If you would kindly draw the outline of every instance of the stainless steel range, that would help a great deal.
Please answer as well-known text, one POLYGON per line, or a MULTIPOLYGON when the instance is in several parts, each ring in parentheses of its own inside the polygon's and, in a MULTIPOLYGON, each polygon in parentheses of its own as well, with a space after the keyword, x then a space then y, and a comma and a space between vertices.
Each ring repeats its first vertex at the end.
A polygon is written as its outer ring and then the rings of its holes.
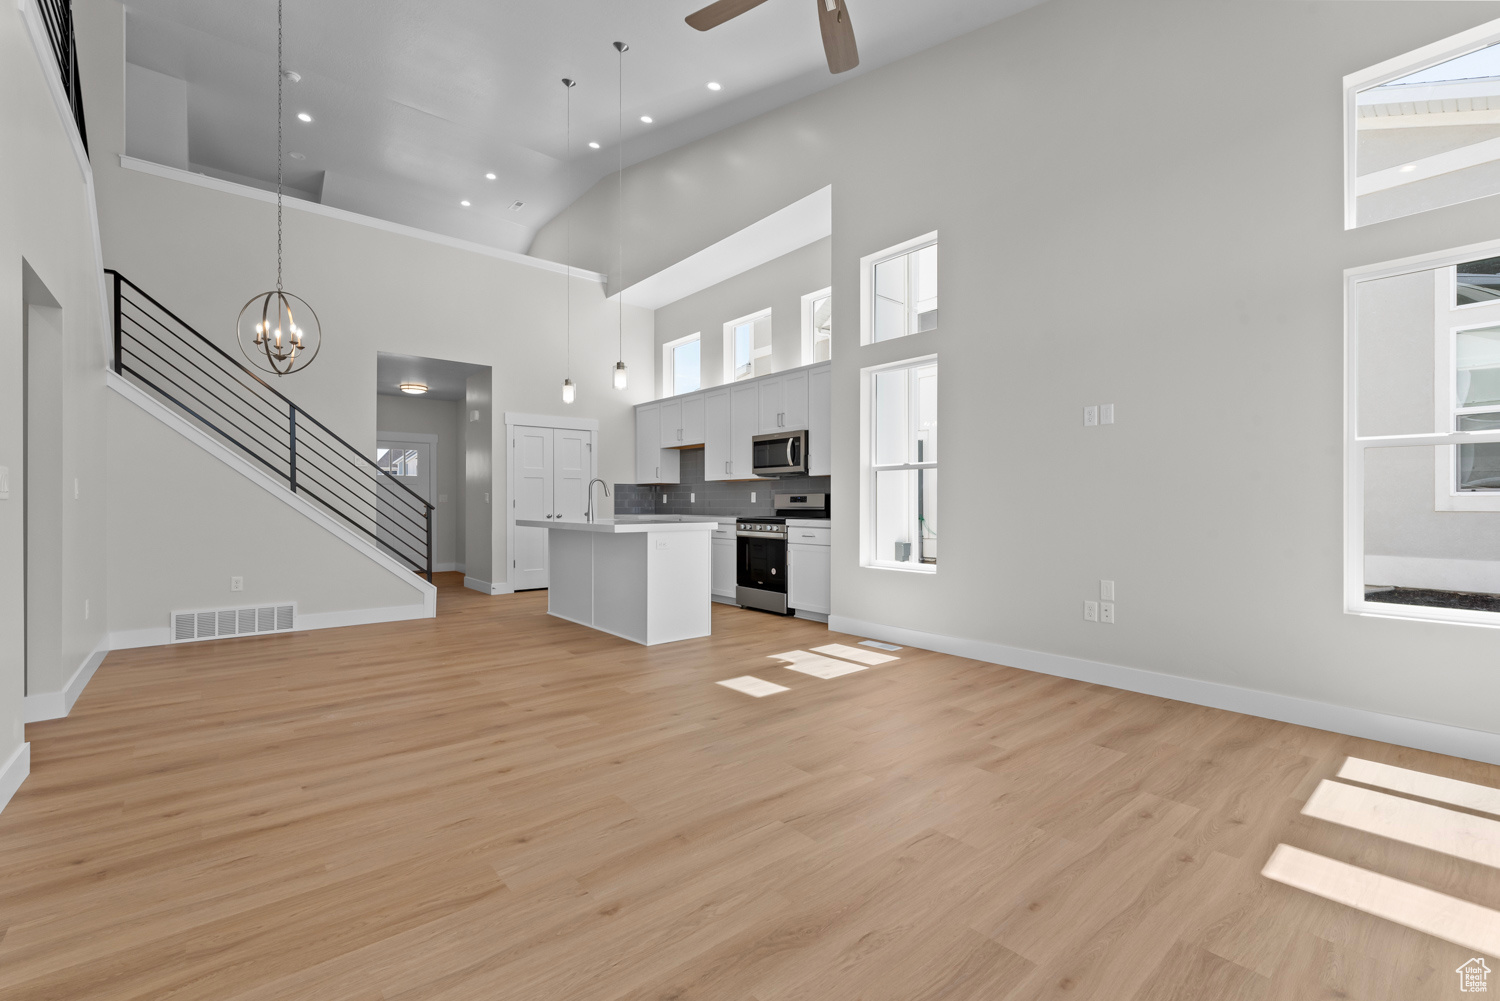
POLYGON ((792 612, 787 603, 787 517, 819 518, 828 516, 828 494, 774 494, 776 515, 772 517, 741 517, 736 523, 736 601, 741 606, 786 615, 792 612))

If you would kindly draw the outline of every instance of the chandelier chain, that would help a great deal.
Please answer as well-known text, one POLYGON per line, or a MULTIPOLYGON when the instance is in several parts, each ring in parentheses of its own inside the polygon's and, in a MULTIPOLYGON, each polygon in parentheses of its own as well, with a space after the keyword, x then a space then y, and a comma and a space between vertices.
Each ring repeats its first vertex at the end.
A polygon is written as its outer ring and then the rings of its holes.
POLYGON ((284 116, 283 105, 284 72, 283 63, 283 0, 277 0, 277 292, 283 291, 283 120, 284 116))

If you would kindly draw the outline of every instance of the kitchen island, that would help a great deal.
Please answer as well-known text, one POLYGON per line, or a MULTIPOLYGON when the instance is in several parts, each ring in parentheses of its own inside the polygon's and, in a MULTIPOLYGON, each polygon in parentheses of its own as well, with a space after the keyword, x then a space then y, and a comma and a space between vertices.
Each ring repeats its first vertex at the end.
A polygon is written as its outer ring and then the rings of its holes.
POLYGON ((711 635, 711 537, 718 524, 713 521, 581 522, 519 519, 516 525, 548 529, 549 582, 548 611, 552 615, 648 646, 711 635))

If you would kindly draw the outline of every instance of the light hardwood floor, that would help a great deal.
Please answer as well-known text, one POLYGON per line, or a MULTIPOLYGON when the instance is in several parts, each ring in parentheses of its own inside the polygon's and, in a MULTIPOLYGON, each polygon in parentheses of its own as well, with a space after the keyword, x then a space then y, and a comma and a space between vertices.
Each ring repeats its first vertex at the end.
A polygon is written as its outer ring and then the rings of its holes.
POLYGON ((29 726, 33 774, 0 818, 0 999, 208 1001, 659 1001, 964 1001, 1368 998, 1398 1001, 1459 997, 1455 968, 1474 952, 1263 878, 1259 870, 1281 842, 1498 908, 1500 871, 1300 815, 1309 794, 1350 755, 1500 787, 1499 768, 906 648, 897 663, 826 681, 778 668, 766 655, 850 639, 813 624, 715 606, 714 637, 647 649, 546 617, 544 594, 483 597, 444 578, 438 619, 112 653, 67 719, 29 726), (714 683, 748 673, 792 689, 757 700, 714 683))

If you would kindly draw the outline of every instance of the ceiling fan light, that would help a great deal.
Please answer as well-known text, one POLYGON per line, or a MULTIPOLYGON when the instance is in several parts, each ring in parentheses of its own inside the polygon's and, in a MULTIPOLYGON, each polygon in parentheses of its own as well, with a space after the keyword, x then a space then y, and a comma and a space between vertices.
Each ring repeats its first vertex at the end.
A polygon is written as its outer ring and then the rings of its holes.
POLYGON ((429 388, 426 383, 416 382, 401 382, 399 386, 400 391, 406 394, 413 395, 421 395, 427 393, 429 388))

